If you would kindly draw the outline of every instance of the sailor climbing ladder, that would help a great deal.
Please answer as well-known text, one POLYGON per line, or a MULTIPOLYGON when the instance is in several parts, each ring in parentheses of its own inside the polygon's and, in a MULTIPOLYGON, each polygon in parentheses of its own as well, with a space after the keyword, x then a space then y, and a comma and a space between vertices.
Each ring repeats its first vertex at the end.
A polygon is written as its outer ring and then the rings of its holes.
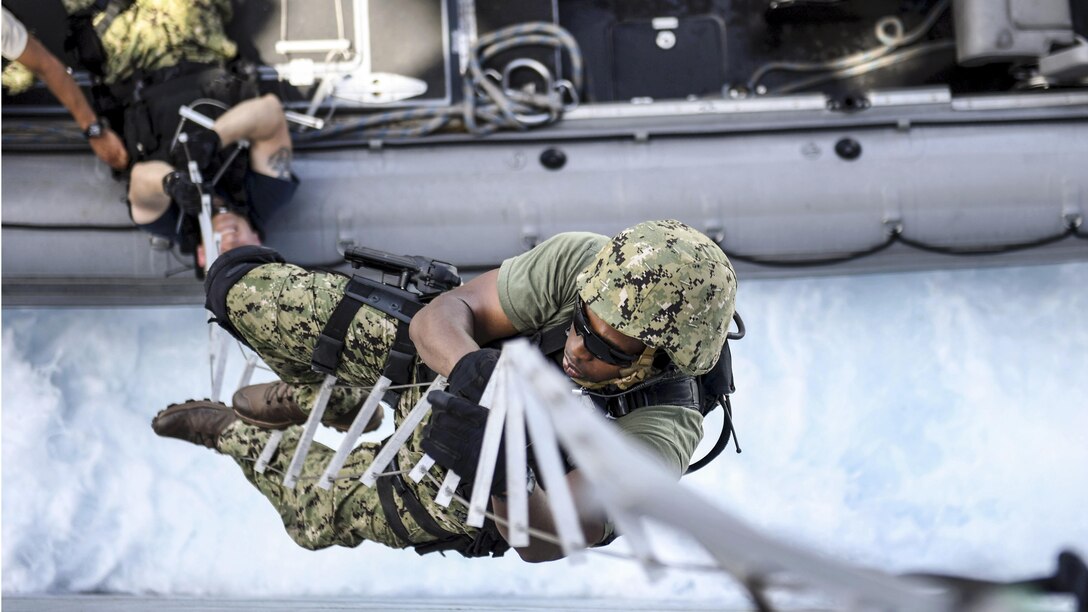
MULTIPOLYGON (((654 550, 646 525, 651 519, 688 534, 706 548, 715 563, 713 569, 730 574, 747 587, 759 605, 762 588, 782 575, 849 598, 853 606, 901 610, 953 610, 951 594, 911 579, 900 578, 822 558, 805 550, 767 538, 678 484, 665 468, 604 422, 602 415, 575 396, 569 383, 524 339, 506 343, 480 401, 489 409, 474 481, 467 501, 457 496, 461 476, 448 469, 433 501, 444 508, 455 500, 467 507, 466 524, 480 529, 488 517, 508 525, 507 542, 514 548, 527 547, 533 536, 552 539, 572 562, 582 562, 587 545, 561 457, 560 444, 596 492, 597 500, 629 542, 634 557, 652 580, 668 565, 654 550), (532 439, 533 464, 547 493, 556 534, 530 533, 527 440, 532 439), (487 510, 499 451, 505 448, 507 507, 506 517, 493 516, 487 510)), ((386 269, 401 271, 396 287, 356 276, 346 285, 344 298, 330 316, 312 355, 311 368, 325 375, 282 481, 285 488, 295 488, 333 389, 346 330, 364 303, 398 319, 398 331, 381 377, 377 380, 316 485, 328 491, 336 479, 356 477, 341 474, 343 464, 392 385, 408 384, 415 356, 407 335, 407 324, 422 305, 406 288, 410 277, 399 260, 386 269)), ((385 471, 431 410, 429 393, 447 386, 442 376, 433 381, 358 478, 365 487, 377 486, 379 478, 396 476, 385 471)), ((283 430, 272 432, 254 468, 264 474, 283 437, 283 430)), ((429 477, 435 461, 425 453, 408 473, 413 482, 429 477)), ((389 262, 383 253, 373 260, 379 267, 389 262)))

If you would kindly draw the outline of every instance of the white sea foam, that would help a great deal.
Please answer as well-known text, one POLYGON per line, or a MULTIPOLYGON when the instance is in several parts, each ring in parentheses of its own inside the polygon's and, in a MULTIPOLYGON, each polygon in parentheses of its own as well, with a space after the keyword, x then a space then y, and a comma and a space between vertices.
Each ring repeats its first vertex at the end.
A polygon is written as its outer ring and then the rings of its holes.
MULTIPOLYGON (((1088 550, 1088 475, 1087 412, 1088 375, 1088 264, 1059 266, 741 283, 739 297, 749 336, 733 347, 738 385, 733 408, 744 454, 729 452, 685 482, 769 533, 817 547, 828 554, 892 570, 928 569, 1004 577, 1047 573, 1061 547, 1088 550)), ((150 417, 171 402, 206 395, 209 385, 203 310, 187 309, 3 310, 3 593, 8 594, 85 591, 223 595, 392 595, 605 597, 745 601, 728 581, 715 576, 675 571, 651 585, 630 562, 593 557, 589 567, 523 564, 515 558, 472 560, 391 550, 375 545, 311 552, 300 549, 285 535, 275 512, 241 476, 232 461, 203 449, 152 435, 150 417)), ((654 534, 670 559, 706 560, 682 539, 662 530, 654 534)), ((226 379, 229 388, 241 373, 241 360, 236 353, 226 379)))

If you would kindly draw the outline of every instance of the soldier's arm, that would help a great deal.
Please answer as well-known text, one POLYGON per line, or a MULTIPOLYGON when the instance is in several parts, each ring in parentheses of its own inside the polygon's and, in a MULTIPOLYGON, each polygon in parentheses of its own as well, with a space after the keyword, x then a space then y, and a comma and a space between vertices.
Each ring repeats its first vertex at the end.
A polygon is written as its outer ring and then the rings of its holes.
POLYGON ((431 368, 440 374, 447 375, 461 357, 494 340, 515 335, 518 331, 503 310, 499 298, 497 281, 500 272, 496 269, 479 276, 460 287, 439 296, 416 314, 410 324, 410 336, 418 351, 421 359, 431 368))
MULTIPOLYGON (((588 500, 588 485, 577 469, 567 474, 567 483, 573 496, 584 536, 587 543, 591 545, 601 541, 605 534, 606 517, 601 512, 592 510, 592 505, 588 500)), ((550 534, 556 534, 556 528, 550 508, 547 493, 541 486, 537 486, 529 498, 529 523, 532 528, 550 534)), ((532 536, 529 547, 514 549, 524 561, 534 563, 558 560, 564 558, 564 553, 559 545, 532 536)), ((498 516, 505 517, 507 513, 507 507, 505 501, 498 497, 492 497, 493 509, 498 516)), ((508 529, 503 525, 498 525, 499 531, 504 538, 509 539, 508 529)))
MULTIPOLYGON (((499 273, 497 269, 488 272, 457 288, 438 297, 413 317, 410 327, 410 335, 422 359, 437 372, 446 376, 461 357, 494 340, 516 335, 518 331, 503 310, 499 298, 497 281, 499 273)), ((590 543, 598 542, 604 537, 606 520, 604 515, 591 509, 584 480, 576 469, 566 476, 573 495, 586 541, 590 543)), ((531 527, 547 533, 555 533, 556 529, 550 509, 546 490, 538 485, 529 499, 529 519, 531 527)), ((558 545, 533 537, 530 546, 516 550, 523 560, 530 562, 545 562, 563 558, 563 551, 558 545)), ((498 515, 506 516, 506 504, 501 498, 492 496, 493 507, 498 515)), ((499 526, 502 537, 509 537, 505 527, 499 526)))
MULTIPOLYGON (((50 91, 70 113, 82 130, 86 130, 98 117, 89 104, 82 91, 62 63, 32 35, 28 35, 26 48, 17 60, 42 80, 50 91)), ((116 133, 107 127, 102 136, 90 140, 89 144, 97 156, 114 169, 124 169, 128 163, 128 155, 122 142, 116 133)))

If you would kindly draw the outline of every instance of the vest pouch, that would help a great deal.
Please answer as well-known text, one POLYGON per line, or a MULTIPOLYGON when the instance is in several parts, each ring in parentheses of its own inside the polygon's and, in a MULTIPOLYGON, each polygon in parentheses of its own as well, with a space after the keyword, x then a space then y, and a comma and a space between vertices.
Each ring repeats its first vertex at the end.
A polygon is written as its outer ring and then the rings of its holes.
POLYGON ((123 115, 123 132, 125 144, 130 158, 133 162, 151 159, 151 154, 159 149, 160 137, 156 134, 148 106, 145 101, 131 102, 125 109, 123 115))
POLYGON ((718 407, 719 398, 725 395, 731 395, 735 390, 730 349, 727 340, 724 344, 718 360, 711 370, 698 378, 701 387, 702 395, 701 412, 705 415, 714 409, 718 407))
POLYGON ((104 74, 105 53, 100 39, 92 23, 93 14, 88 12, 80 12, 69 17, 67 21, 68 28, 64 43, 65 52, 75 64, 83 67, 93 74, 100 77, 104 74))
POLYGON ((202 90, 205 97, 214 99, 223 102, 229 106, 233 106, 243 99, 242 94, 243 82, 230 72, 224 70, 217 72, 203 84, 202 90))
POLYGON ((178 110, 180 106, 190 104, 198 98, 205 97, 217 99, 229 106, 235 102, 228 97, 222 98, 212 94, 229 89, 230 75, 220 68, 197 65, 180 65, 155 73, 148 79, 152 84, 135 89, 130 106, 132 121, 128 119, 130 112, 126 110, 126 131, 130 124, 138 130, 130 139, 138 150, 137 160, 153 160, 169 161, 169 148, 181 120, 178 110))
POLYGON ((249 61, 239 58, 228 64, 228 70, 235 80, 233 95, 234 103, 259 96, 258 77, 257 65, 249 61))

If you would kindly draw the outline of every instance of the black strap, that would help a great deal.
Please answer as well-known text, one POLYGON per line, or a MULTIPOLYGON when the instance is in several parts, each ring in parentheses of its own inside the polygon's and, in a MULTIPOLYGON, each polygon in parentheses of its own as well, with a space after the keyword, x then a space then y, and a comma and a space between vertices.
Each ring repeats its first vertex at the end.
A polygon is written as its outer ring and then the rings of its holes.
POLYGON ((468 537, 461 534, 455 534, 447 531, 438 524, 414 494, 407 486, 402 476, 398 474, 390 479, 393 489, 400 497, 404 503, 405 508, 409 514, 423 530, 436 539, 443 540, 459 537, 468 537))
POLYGON ((353 278, 345 288, 344 295, 330 316, 317 341, 311 359, 311 368, 315 371, 333 375, 339 364, 345 338, 347 331, 355 316, 366 299, 357 294, 358 282, 353 278))
POLYGON ((108 29, 119 15, 130 8, 135 0, 96 0, 87 6, 68 15, 68 31, 64 42, 66 52, 73 53, 78 64, 86 68, 94 75, 98 77, 104 76, 103 66, 105 55, 101 41, 108 29), (98 24, 93 23, 98 14, 103 14, 98 24))
POLYGON ((397 384, 407 384, 411 379, 411 375, 417 352, 409 336, 409 324, 401 321, 397 325, 397 329, 393 345, 389 351, 383 370, 383 375, 397 384))
MULTIPOLYGON (((464 534, 457 534, 447 531, 438 524, 407 485, 400 474, 378 477, 377 488, 380 505, 390 527, 396 536, 407 545, 413 547, 419 555, 436 552, 455 551, 465 557, 502 556, 509 547, 492 521, 487 520, 475 537, 464 534), (433 540, 419 543, 413 542, 401 519, 394 497, 394 491, 403 503, 404 508, 413 519, 433 540)), ((392 465, 393 471, 400 470, 395 456, 392 465)))
POLYGON ((455 551, 466 558, 473 558, 490 556, 495 557, 502 557, 509 547, 492 520, 485 518, 485 524, 477 532, 477 536, 457 535, 445 540, 438 540, 414 546, 416 551, 420 556, 435 552, 455 551))
MULTIPOLYGON (((590 395, 599 408, 616 418, 623 416, 638 408, 651 405, 673 405, 685 407, 700 411, 701 405, 700 383, 696 377, 685 376, 677 379, 670 379, 615 396, 604 397, 596 395, 590 395)), ((529 340, 545 356, 550 357, 563 349, 569 330, 569 325, 561 325, 538 332, 529 340)), ((723 348, 723 353, 728 359, 728 347, 723 348)), ((728 380, 731 385, 731 369, 728 380)))
POLYGON ((536 346, 540 352, 546 356, 550 356, 561 351, 564 347, 570 327, 570 324, 550 328, 539 332, 531 338, 531 343, 536 346))
MULTIPOLYGON (((380 504, 388 522, 395 535, 409 546, 421 546, 412 540, 400 517, 393 495, 394 490, 402 501, 405 509, 425 532, 439 540, 448 540, 457 536, 440 527, 426 510, 415 495, 407 486, 400 473, 387 476, 382 476, 377 479, 377 487, 380 504)), ((399 470, 398 458, 394 457, 391 463, 391 469, 395 472, 399 470)), ((431 541, 423 544, 430 545, 431 541)))
POLYGON ((406 528, 400 518, 393 496, 392 481, 401 477, 397 475, 389 477, 384 476, 377 479, 376 486, 381 507, 383 512, 390 527, 398 539, 410 547, 414 545, 406 528))
POLYGON ((410 381, 416 351, 408 333, 408 325, 412 318, 423 306, 413 293, 356 275, 346 285, 343 297, 328 320, 317 341, 311 360, 312 370, 333 375, 339 364, 346 334, 358 310, 365 304, 399 320, 396 335, 382 374, 397 384, 404 384, 410 381))
POLYGON ((597 406, 615 418, 619 418, 634 410, 645 406, 658 405, 680 406, 700 411, 700 393, 699 384, 696 378, 691 376, 684 376, 679 378, 667 380, 612 397, 604 397, 596 395, 590 395, 597 406))
MULTIPOLYGON (((217 79, 225 78, 229 74, 221 63, 211 63, 183 61, 167 67, 145 72, 141 71, 132 77, 132 96, 153 103, 159 100, 179 96, 195 99, 194 93, 199 92, 199 96, 207 96, 206 86, 217 79)), ((177 115, 177 105, 170 99, 171 111, 177 115)), ((232 106, 237 100, 225 99, 220 101, 232 106)))

